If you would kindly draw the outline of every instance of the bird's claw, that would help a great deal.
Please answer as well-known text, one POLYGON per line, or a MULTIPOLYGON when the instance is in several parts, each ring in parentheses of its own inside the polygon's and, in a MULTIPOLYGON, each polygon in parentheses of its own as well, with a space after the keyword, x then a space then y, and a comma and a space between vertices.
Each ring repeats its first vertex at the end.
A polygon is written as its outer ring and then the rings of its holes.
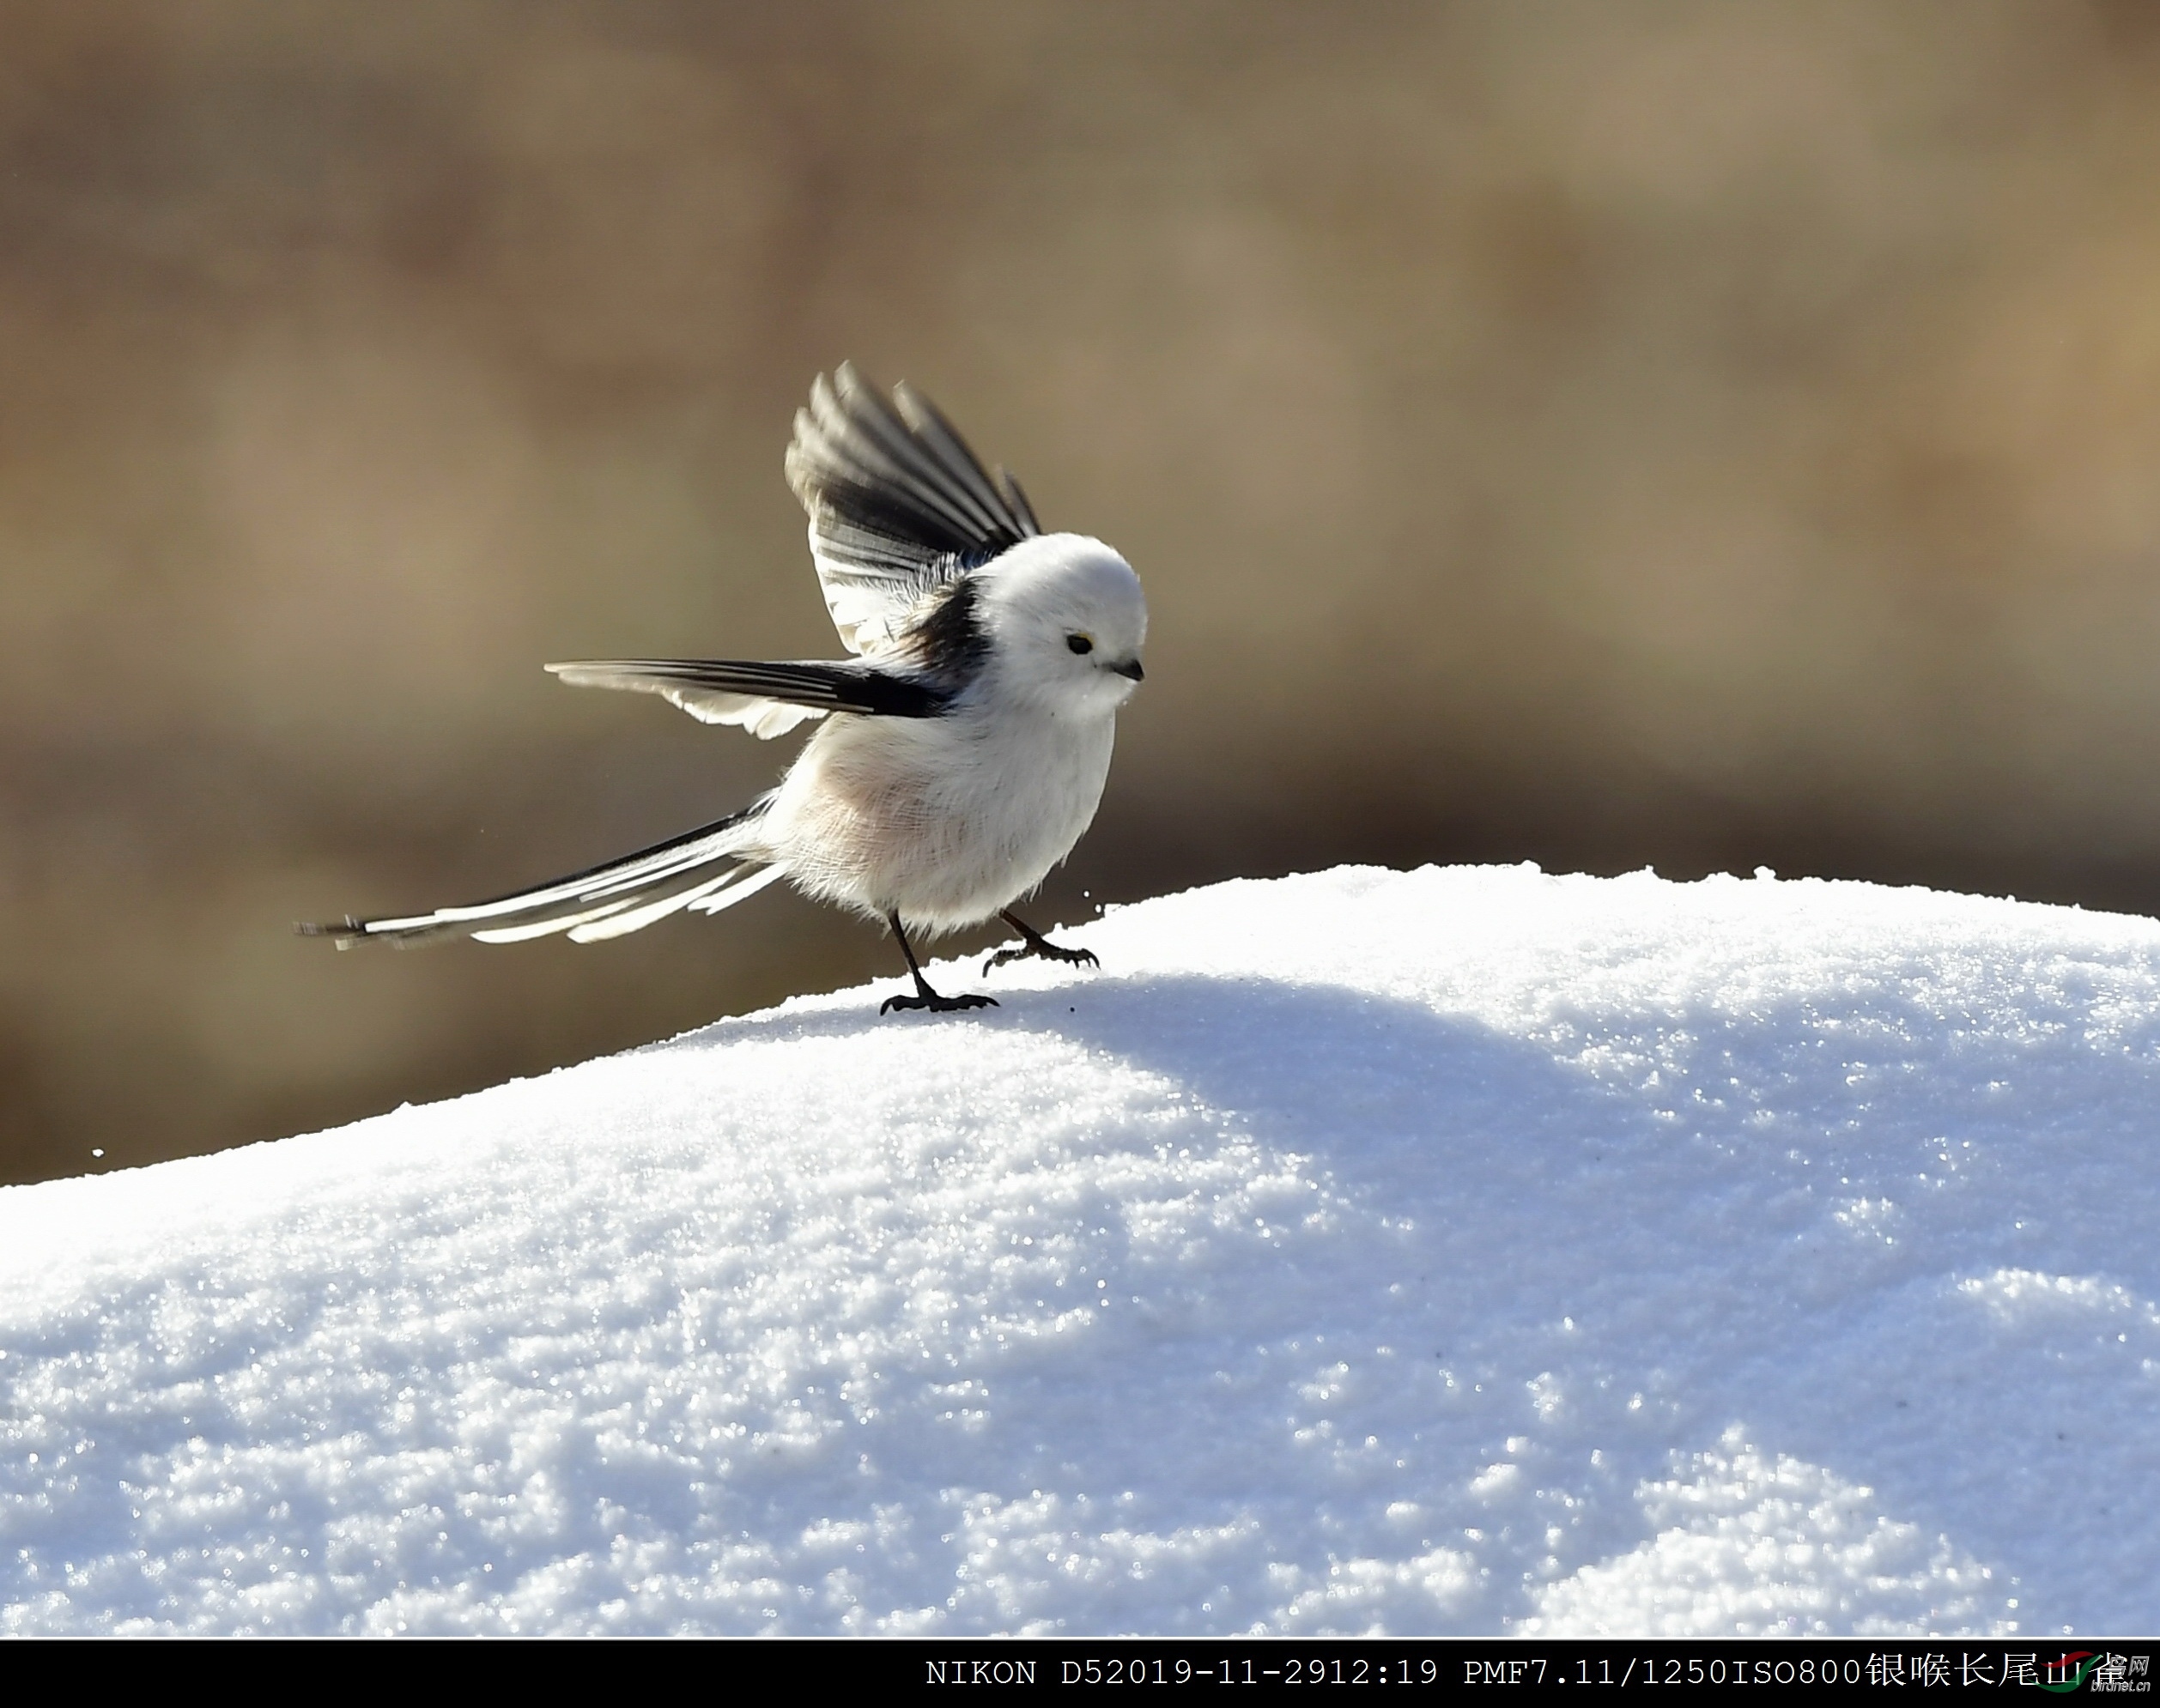
POLYGON ((1066 948, 1045 942, 998 951, 987 957, 984 968, 985 974, 1009 963, 1032 958, 1039 958, 1100 968, 1099 959, 1093 952, 1084 948, 1066 948))
POLYGON ((927 1010, 940 1013, 998 1006, 994 999, 974 992, 951 998, 931 992, 919 995, 896 995, 885 1000, 879 1010, 881 1016, 895 1011, 927 1010))

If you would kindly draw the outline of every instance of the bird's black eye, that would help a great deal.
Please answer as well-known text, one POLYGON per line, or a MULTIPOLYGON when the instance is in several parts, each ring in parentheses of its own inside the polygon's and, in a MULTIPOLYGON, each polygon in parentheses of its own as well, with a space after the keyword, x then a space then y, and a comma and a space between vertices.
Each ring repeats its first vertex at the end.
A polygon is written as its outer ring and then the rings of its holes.
POLYGON ((1079 655, 1089 654, 1094 650, 1094 641, 1084 634, 1068 635, 1068 646, 1071 652, 1079 655))

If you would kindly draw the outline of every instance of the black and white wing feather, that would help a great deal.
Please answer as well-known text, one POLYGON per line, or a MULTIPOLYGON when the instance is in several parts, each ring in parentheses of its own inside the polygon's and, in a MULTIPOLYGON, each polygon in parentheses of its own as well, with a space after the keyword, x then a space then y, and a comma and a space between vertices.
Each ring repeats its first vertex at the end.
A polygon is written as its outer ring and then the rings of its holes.
POLYGON ((462 935, 487 942, 516 942, 562 932, 580 943, 627 935, 685 907, 712 913, 741 900, 786 874, 782 864, 756 864, 742 857, 745 844, 754 844, 761 805, 638 851, 541 885, 479 903, 440 909, 422 916, 298 926, 300 935, 332 937, 341 948, 367 941, 408 946, 462 935))
POLYGON ((918 718, 935 716, 944 709, 949 695, 919 676, 853 663, 633 659, 578 661, 548 664, 545 668, 571 685, 656 693, 703 722, 741 726, 761 739, 771 739, 804 722, 838 710, 870 715, 918 718))
POLYGON ((902 382, 889 403, 845 363, 830 381, 818 377, 807 409, 799 411, 786 463, 786 475, 809 515, 810 548, 829 611, 844 645, 858 654, 873 657, 899 639, 925 597, 1041 530, 1023 492, 1003 469, 987 472, 956 431, 928 401, 902 382))

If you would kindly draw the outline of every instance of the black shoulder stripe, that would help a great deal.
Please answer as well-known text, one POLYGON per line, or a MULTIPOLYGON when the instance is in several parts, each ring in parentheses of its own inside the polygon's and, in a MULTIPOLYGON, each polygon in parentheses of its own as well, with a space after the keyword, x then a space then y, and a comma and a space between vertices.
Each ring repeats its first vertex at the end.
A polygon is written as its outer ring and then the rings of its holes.
POLYGON ((979 609, 980 584, 973 577, 962 575, 950 583, 905 636, 904 647, 932 678, 956 687, 974 679, 989 653, 990 639, 981 623, 979 609))

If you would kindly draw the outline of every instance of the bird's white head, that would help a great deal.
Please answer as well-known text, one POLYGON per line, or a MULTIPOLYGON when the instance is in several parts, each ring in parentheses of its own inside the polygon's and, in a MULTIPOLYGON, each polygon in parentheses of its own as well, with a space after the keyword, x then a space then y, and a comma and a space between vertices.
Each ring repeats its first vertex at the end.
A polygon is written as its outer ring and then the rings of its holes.
POLYGON ((1143 678, 1141 660, 1148 615, 1138 577, 1121 555, 1095 538, 1064 533, 1034 536, 1012 548, 980 574, 981 620, 1004 679, 1005 690, 1059 709, 1115 712, 1143 678))

